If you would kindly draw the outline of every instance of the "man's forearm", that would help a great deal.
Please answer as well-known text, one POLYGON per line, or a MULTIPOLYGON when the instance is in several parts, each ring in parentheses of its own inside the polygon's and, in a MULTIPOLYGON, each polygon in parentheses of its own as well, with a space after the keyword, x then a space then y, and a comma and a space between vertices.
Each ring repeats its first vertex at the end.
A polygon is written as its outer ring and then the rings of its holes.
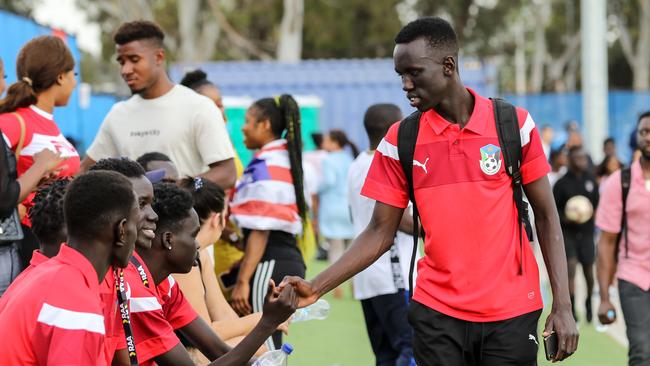
POLYGON ((547 269, 553 294, 553 307, 571 307, 568 285, 568 278, 567 263, 563 239, 558 219, 553 219, 553 215, 535 214, 536 220, 535 220, 540 247, 542 252, 547 269))
POLYGON ((601 236, 598 242, 597 273, 597 277, 599 286, 601 301, 609 301, 609 286, 611 285, 616 268, 615 256, 616 240, 616 234, 606 233, 608 232, 602 232, 601 236))
POLYGON ((235 164, 233 158, 211 164, 209 165, 210 169, 206 172, 200 175, 202 177, 209 180, 218 185, 223 189, 226 190, 234 187, 237 177, 237 173, 235 164))
POLYGON ((373 222, 355 239, 349 249, 344 253, 342 257, 315 278, 312 282, 312 286, 319 297, 330 291, 366 268, 375 261, 390 248, 393 243, 396 230, 402 214, 392 222, 373 222))
POLYGON ((224 342, 212 329, 210 325, 199 316, 196 319, 184 327, 178 330, 188 339, 210 360, 214 360, 230 351, 231 347, 224 342))
POLYGON ((251 332, 248 336, 243 339, 239 344, 226 354, 210 364, 210 366, 240 366, 246 364, 253 356, 257 350, 275 330, 277 326, 270 323, 262 319, 251 332))

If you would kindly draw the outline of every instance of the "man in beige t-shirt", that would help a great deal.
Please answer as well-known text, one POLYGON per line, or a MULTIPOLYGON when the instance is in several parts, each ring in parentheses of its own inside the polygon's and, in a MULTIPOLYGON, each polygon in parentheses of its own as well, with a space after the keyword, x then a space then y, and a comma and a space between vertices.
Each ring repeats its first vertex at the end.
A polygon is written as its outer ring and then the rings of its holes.
POLYGON ((232 187, 236 179, 233 149, 220 111, 211 100, 183 86, 172 84, 165 71, 165 54, 162 44, 164 35, 158 26, 150 22, 137 21, 123 24, 114 37, 117 48, 117 60, 121 67, 121 75, 134 95, 127 100, 115 104, 105 118, 95 139, 87 152, 87 156, 82 163, 82 170, 86 170, 98 160, 110 157, 124 156, 135 159, 147 152, 160 152, 169 156, 182 175, 201 176, 218 184, 225 189, 232 187))

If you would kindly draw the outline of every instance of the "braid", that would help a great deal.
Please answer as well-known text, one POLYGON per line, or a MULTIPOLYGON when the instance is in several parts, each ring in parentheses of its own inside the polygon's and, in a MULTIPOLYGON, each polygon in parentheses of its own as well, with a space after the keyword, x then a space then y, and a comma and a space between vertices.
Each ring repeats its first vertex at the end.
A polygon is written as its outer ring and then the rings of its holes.
POLYGON ((279 105, 283 115, 286 124, 287 132, 286 136, 290 163, 290 169, 296 197, 296 202, 301 219, 305 220, 307 216, 307 206, 304 194, 304 186, 302 162, 302 147, 301 124, 299 108, 294 98, 284 93, 279 99, 279 105))
POLYGON ((68 185, 72 180, 65 178, 53 181, 50 185, 41 187, 37 192, 33 201, 34 205, 30 211, 29 215, 32 225, 32 230, 41 243, 48 245, 57 245, 61 243, 58 241, 65 228, 63 213, 63 206, 64 198, 68 185))

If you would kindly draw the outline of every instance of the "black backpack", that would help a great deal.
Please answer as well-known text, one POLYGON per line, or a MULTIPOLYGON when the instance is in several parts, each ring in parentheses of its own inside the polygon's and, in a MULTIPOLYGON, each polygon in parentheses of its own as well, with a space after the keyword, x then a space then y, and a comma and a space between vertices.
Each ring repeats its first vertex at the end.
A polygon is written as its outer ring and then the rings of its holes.
MULTIPOLYGON (((502 99, 492 98, 499 143, 502 151, 507 174, 512 177, 513 191, 513 196, 518 212, 518 221, 524 228, 530 242, 534 238, 528 215, 528 205, 523 199, 523 187, 520 169, 522 156, 520 131, 515 107, 502 99)), ((398 151, 400 162, 407 180, 410 200, 413 205, 413 245, 409 275, 409 292, 411 296, 414 292, 413 281, 413 275, 420 231, 419 224, 419 212, 415 199, 413 183, 413 160, 420 123, 421 112, 416 111, 403 120, 400 124, 398 130, 398 151)), ((519 274, 523 274, 523 260, 520 260, 519 274)), ((523 254, 523 238, 520 231, 520 247, 523 254)), ((422 228, 422 237, 426 234, 422 228)))
POLYGON ((621 226, 621 230, 618 235, 616 240, 615 259, 618 262, 618 254, 620 247, 621 236, 623 236, 624 242, 625 257, 628 258, 628 235, 626 215, 626 203, 628 195, 630 190, 631 180, 631 167, 626 167, 621 170, 621 176, 620 176, 622 191, 622 209, 621 226))

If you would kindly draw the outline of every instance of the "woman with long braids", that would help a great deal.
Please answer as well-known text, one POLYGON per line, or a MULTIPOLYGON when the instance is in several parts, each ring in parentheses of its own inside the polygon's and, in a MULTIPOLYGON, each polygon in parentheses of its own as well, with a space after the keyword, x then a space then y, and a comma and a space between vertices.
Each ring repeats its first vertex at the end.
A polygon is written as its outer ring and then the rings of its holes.
MULTIPOLYGON (((267 284, 272 279, 277 284, 287 275, 304 277, 306 268, 296 238, 301 232, 308 212, 303 183, 301 126, 298 105, 292 96, 284 94, 278 97, 259 99, 247 110, 243 128, 244 142, 248 149, 259 150, 246 168, 237 186, 230 206, 232 218, 244 232, 245 250, 231 298, 232 307, 242 316, 262 310, 267 284)), ((270 350, 281 347, 282 333, 276 332, 266 345, 270 350)))

